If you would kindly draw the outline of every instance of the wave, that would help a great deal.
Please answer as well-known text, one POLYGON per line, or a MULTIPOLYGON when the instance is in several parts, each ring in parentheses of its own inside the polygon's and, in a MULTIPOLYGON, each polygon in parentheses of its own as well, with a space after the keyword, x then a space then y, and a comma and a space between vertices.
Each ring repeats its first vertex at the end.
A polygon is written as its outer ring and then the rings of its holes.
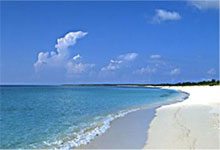
MULTIPOLYGON (((165 104, 169 104, 171 103, 178 102, 182 101, 188 97, 188 94, 183 92, 181 92, 179 93, 181 94, 174 98, 170 98, 163 102, 153 103, 155 104, 150 104, 136 108, 135 108, 127 110, 118 111, 120 112, 114 114, 110 114, 104 117, 103 116, 99 116, 95 118, 93 122, 89 124, 85 124, 84 127, 81 126, 82 129, 77 132, 72 132, 68 135, 65 136, 65 138, 59 138, 53 142, 51 142, 45 141, 43 146, 39 148, 41 148, 45 149, 46 148, 61 149, 65 149, 76 148, 80 146, 88 144, 88 143, 96 137, 101 135, 106 132, 106 130, 110 128, 110 125, 112 121, 118 118, 123 117, 129 113, 137 111, 142 109, 151 108, 155 108, 165 104)), ((38 148, 40 147, 36 146, 32 145, 33 148, 38 148)))
MULTIPOLYGON (((104 119, 99 120, 99 118, 103 118, 100 116, 95 118, 100 121, 93 121, 95 122, 91 123, 82 129, 78 132, 71 133, 68 137, 68 134, 67 137, 61 140, 57 140, 53 142, 44 141, 44 145, 39 147, 44 149, 46 148, 63 149, 67 149, 74 148, 78 147, 82 145, 86 145, 87 144, 97 136, 99 136, 105 132, 106 130, 110 128, 110 123, 114 120, 118 118, 122 117, 130 113, 142 109, 140 108, 136 108, 134 109, 119 111, 118 113, 114 114, 110 114, 105 117, 104 118, 104 119)), ((31 146, 34 148, 39 148, 38 146, 34 145, 31 146)))

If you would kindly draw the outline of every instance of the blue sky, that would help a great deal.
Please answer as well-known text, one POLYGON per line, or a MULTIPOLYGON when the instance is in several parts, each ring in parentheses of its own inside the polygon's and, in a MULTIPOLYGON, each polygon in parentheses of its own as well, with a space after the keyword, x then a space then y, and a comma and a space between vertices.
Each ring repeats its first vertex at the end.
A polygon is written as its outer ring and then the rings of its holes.
POLYGON ((144 1, 146 2, 1 2, 1 59, 0 63, 1 75, 1 84, 49 84, 72 83, 154 83, 192 81, 196 81, 213 78, 217 79, 219 75, 219 51, 218 47, 219 39, 218 1, 208 2, 201 1, 161 2, 144 1))

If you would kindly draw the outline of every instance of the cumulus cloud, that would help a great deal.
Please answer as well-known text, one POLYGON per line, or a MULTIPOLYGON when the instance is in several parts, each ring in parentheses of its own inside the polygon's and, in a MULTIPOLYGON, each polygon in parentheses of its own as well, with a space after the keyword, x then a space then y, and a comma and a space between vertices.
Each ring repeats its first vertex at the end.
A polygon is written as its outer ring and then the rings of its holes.
POLYGON ((78 31, 76 32, 70 32, 63 37, 58 39, 57 40, 57 44, 55 45, 55 49, 56 48, 58 52, 68 48, 70 46, 75 44, 77 39, 81 38, 88 34, 87 32, 78 31))
POLYGON ((56 69, 60 67, 61 68, 66 68, 68 73, 72 72, 73 73, 81 73, 85 71, 82 71, 94 65, 87 64, 83 64, 79 62, 77 64, 75 61, 82 57, 79 54, 71 58, 70 53, 70 48, 68 47, 75 45, 78 39, 82 38, 88 34, 87 32, 79 31, 76 32, 70 32, 65 35, 65 36, 58 39, 56 45, 55 44, 56 51, 46 52, 41 52, 38 54, 38 58, 36 62, 34 63, 34 67, 36 72, 40 71, 42 69, 52 68, 56 69))
POLYGON ((171 75, 175 75, 180 74, 180 69, 179 68, 175 68, 171 70, 170 73, 171 75))
POLYGON ((213 68, 212 68, 208 70, 207 73, 207 74, 212 75, 216 74, 216 70, 213 68))
POLYGON ((150 58, 153 59, 157 59, 161 58, 161 55, 151 55, 150 58))
POLYGON ((78 62, 80 63, 76 63, 72 61, 69 61, 66 66, 67 70, 67 75, 69 76, 76 75, 86 72, 95 66, 95 64, 89 64, 78 62))
POLYGON ((200 0, 202 1, 194 0, 190 0, 187 2, 200 10, 213 9, 219 9, 219 0, 200 0))
POLYGON ((76 60, 82 57, 78 54, 79 55, 77 55, 72 58, 74 60, 76 60))
POLYGON ((157 71, 157 68, 153 67, 155 68, 148 66, 147 67, 143 67, 135 71, 134 73, 144 74, 147 73, 147 74, 154 73, 157 71))
POLYGON ((180 20, 181 18, 180 14, 177 12, 173 11, 169 11, 162 9, 156 9, 155 11, 156 13, 153 18, 152 22, 155 23, 161 23, 162 21, 175 20, 180 20))
POLYGON ((126 61, 130 61, 136 59, 136 57, 139 55, 136 53, 128 53, 126 54, 125 54, 118 56, 118 60, 119 59, 126 61))
POLYGON ((115 70, 120 68, 120 64, 124 61, 120 60, 110 60, 109 66, 108 64, 107 66, 102 68, 101 70, 104 71, 111 70, 115 70))
POLYGON ((110 60, 110 63, 106 66, 102 68, 101 67, 101 71, 108 71, 115 70, 121 68, 121 66, 125 63, 133 60, 137 58, 138 54, 136 53, 126 53, 128 54, 119 55, 116 60, 110 60))

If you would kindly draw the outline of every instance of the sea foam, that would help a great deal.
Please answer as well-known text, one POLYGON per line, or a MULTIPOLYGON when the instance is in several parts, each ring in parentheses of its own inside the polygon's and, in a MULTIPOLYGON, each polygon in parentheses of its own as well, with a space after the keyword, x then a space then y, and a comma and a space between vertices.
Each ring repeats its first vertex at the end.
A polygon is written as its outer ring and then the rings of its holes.
MULTIPOLYGON (((44 144, 51 148, 58 149, 67 149, 74 148, 78 147, 82 145, 86 145, 87 144, 97 136, 99 136, 107 131, 110 127, 110 123, 114 120, 118 118, 123 117, 129 113, 142 109, 140 108, 136 108, 134 109, 119 111, 118 113, 114 114, 110 114, 105 117, 101 122, 94 122, 82 129, 77 133, 77 132, 72 133, 74 136, 75 137, 67 141, 59 140, 50 143, 45 141, 44 144)), ((97 119, 103 117, 96 117, 97 119)))

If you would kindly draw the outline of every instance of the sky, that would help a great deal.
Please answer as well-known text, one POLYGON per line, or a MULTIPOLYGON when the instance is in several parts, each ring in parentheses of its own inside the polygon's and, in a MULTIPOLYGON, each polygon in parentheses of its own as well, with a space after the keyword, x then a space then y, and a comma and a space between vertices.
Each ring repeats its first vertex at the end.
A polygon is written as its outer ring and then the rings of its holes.
POLYGON ((218 1, 143 1, 136 2, 132 1, 118 2, 113 1, 105 2, 100 1, 86 2, 58 2, 30 2, 26 1, 20 2, 7 2, 5 1, 1 3, 1 56, 0 58, 1 84, 60 84, 69 83, 73 84, 86 83, 171 83, 187 81, 196 81, 214 79, 218 79, 219 75, 219 8, 218 1))

